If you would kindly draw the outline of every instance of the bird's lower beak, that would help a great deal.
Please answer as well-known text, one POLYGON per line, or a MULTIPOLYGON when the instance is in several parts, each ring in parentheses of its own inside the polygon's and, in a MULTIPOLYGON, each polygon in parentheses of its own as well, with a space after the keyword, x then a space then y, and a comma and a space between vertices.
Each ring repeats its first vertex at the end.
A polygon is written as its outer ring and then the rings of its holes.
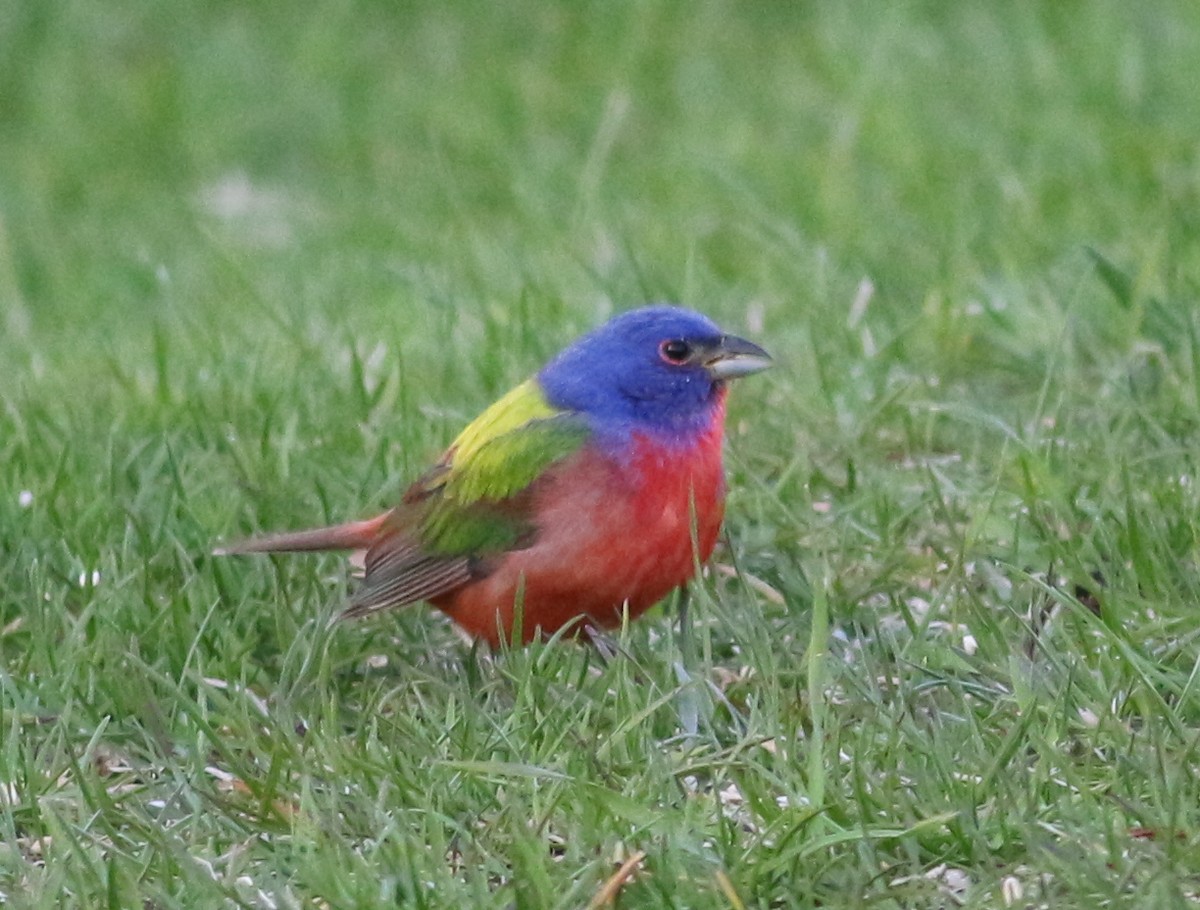
POLYGON ((764 370, 772 366, 772 358, 763 348, 745 339, 731 335, 724 335, 714 347, 706 353, 703 364, 715 380, 726 380, 747 376, 764 370))

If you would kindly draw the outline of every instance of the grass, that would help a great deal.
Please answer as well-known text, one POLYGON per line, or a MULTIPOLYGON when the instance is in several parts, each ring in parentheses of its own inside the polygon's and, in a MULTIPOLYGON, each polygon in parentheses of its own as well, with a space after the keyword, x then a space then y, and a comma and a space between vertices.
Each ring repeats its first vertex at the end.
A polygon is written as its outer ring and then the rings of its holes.
POLYGON ((329 1, 306 8, 123 3, 16 4, 0 14, 0 874, 6 907, 591 907, 1081 907, 1184 907, 1200 897, 1200 670, 1197 457, 1200 440, 1200 166, 1200 15, 1190 3, 737 5, 718 1, 476 7, 329 1), (562 641, 491 656, 462 646, 444 620, 423 608, 327 630, 347 575, 337 558, 211 560, 213 538, 360 515, 386 505, 469 417, 606 313, 653 299, 683 300, 770 347, 779 368, 737 387, 731 414, 729 520, 716 568, 693 591, 686 629, 664 608, 620 633, 616 660, 562 641))

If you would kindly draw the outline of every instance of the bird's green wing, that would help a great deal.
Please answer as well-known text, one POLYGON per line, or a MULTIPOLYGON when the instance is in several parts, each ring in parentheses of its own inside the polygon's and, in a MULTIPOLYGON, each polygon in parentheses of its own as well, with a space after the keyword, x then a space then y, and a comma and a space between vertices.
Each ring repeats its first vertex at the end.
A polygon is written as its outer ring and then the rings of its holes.
POLYGON ((410 488, 375 545, 366 554, 364 583, 353 599, 345 615, 360 615, 387 607, 438 596, 487 573, 489 560, 507 551, 527 545, 534 531, 531 521, 531 488, 549 468, 578 451, 589 438, 587 423, 578 414, 553 409, 534 380, 528 380, 497 401, 461 432, 440 461, 410 488))
POLYGON ((427 500, 418 524, 418 537, 424 549, 431 554, 480 556, 516 547, 529 531, 526 493, 547 468, 578 450, 588 438, 587 426, 579 415, 556 410, 549 404, 533 379, 515 388, 471 423, 451 445, 444 459, 416 489, 427 500))

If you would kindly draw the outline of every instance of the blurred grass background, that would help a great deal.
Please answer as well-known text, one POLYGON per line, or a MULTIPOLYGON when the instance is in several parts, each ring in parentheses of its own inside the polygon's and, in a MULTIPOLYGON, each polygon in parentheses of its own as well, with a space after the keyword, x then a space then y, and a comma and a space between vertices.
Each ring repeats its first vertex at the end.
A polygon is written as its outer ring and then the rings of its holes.
POLYGON ((626 907, 1187 907, 1200 895, 1197 508, 1200 233, 1200 8, 1189 2, 732 4, 725 1, 468 6, 335 0, 307 6, 65 2, 0 7, 0 893, 7 906, 589 906, 625 858, 646 854, 616 900, 626 907), (659 298, 688 303, 771 348, 779 369, 737 387, 731 416, 729 537, 693 604, 690 634, 660 610, 621 635, 625 656, 604 665, 587 649, 555 643, 492 659, 461 647, 443 619, 422 608, 327 632, 346 574, 336 558, 212 562, 213 537, 362 515, 387 504, 467 419, 565 343, 614 311, 659 298))

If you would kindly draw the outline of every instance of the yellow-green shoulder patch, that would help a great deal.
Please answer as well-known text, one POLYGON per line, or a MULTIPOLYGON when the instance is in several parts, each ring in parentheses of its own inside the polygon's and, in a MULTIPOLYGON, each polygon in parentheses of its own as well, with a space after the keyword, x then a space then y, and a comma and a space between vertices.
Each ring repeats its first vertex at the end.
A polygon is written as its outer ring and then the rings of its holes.
POLYGON ((461 432, 451 445, 454 461, 470 461, 479 450, 496 439, 532 421, 553 417, 561 413, 549 404, 534 379, 529 379, 515 387, 485 410, 461 432))
POLYGON ((548 404, 533 379, 501 398, 463 431, 450 448, 448 462, 429 491, 438 495, 427 502, 420 528, 421 544, 427 551, 442 554, 482 555, 515 547, 533 530, 524 511, 529 503, 516 504, 513 500, 554 464, 578 451, 590 434, 585 420, 578 414, 556 410, 548 404))

